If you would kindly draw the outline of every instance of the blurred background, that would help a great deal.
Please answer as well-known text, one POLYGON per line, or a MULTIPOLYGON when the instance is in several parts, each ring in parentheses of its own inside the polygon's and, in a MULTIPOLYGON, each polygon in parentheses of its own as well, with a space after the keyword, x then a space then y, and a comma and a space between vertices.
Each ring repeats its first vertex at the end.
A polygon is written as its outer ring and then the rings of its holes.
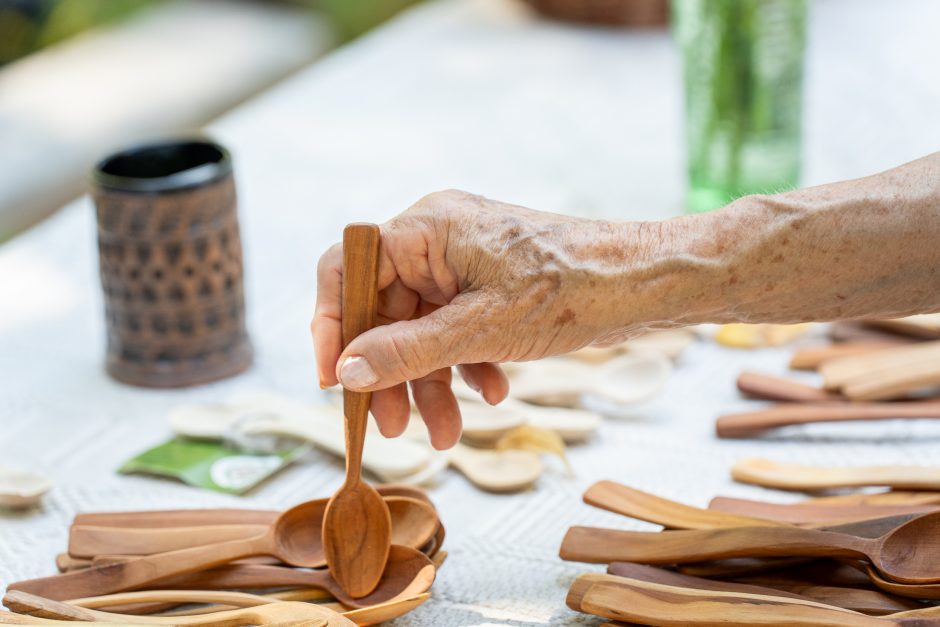
MULTIPOLYGON (((38 221, 84 191, 89 167, 107 152, 141 140, 195 130, 303 68, 316 65, 333 51, 357 50, 356 41, 408 9, 442 32, 460 32, 458 39, 401 35, 402 59, 409 45, 425 45, 424 54, 440 56, 435 70, 461 79, 472 99, 486 91, 533 96, 532 116, 491 108, 492 120, 472 120, 494 143, 507 139, 503 125, 516 124, 512 141, 539 143, 545 148, 518 168, 519 193, 538 175, 551 188, 561 161, 568 160, 567 188, 562 199, 539 206, 540 195, 512 199, 548 209, 627 217, 657 216, 716 208, 743 194, 860 175, 932 151, 940 140, 935 125, 924 129, 923 119, 939 103, 935 44, 929 27, 940 17, 936 1, 902 0, 888 7, 876 0, 674 0, 577 0, 0 0, 0 242, 38 221), (595 194, 610 171, 623 177, 615 192, 605 181, 603 196, 595 194), (502 55, 506 66, 488 82, 486 65, 502 55), (611 129, 599 153, 591 134, 606 125, 611 129), (571 85, 571 71, 578 71, 593 93, 571 85), (538 165, 546 150, 566 151, 567 156, 538 165), (461 31, 451 30, 456 20, 466 20, 461 31), (551 141, 567 133, 574 141, 551 141)), ((449 109, 449 99, 467 97, 435 73, 427 73, 425 102, 449 109)), ((398 69, 400 86, 411 85, 424 60, 398 69)), ((476 182, 467 169, 444 183, 465 187, 476 182)), ((467 126, 468 118, 486 111, 455 111, 452 124, 467 126)), ((422 101, 422 94, 392 89, 396 97, 422 101)), ((363 120, 362 129, 382 123, 375 115, 363 120)), ((428 134, 439 134, 428 117, 428 134)))

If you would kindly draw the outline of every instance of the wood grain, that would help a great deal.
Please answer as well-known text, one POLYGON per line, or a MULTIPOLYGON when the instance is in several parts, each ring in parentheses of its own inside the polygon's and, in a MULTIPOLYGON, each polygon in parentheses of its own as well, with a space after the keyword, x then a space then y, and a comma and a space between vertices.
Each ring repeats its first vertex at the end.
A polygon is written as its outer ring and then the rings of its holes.
POLYGON ((849 403, 839 402, 817 403, 788 403, 776 405, 767 409, 757 411, 725 415, 716 419, 716 434, 722 438, 743 438, 759 435, 769 430, 789 426, 819 423, 870 421, 906 418, 911 419, 940 419, 940 402, 922 401, 899 402, 865 402, 849 403))
MULTIPOLYGON (((361 479, 362 453, 372 393, 343 389, 346 447, 346 480, 328 503, 322 531, 322 541, 330 571, 337 582, 350 596, 357 598, 366 596, 376 588, 384 570, 391 544, 391 524, 389 511, 380 495, 361 479)), ((378 302, 377 280, 381 237, 379 227, 371 224, 350 224, 343 232, 342 338, 344 348, 357 337, 375 325, 378 302)))

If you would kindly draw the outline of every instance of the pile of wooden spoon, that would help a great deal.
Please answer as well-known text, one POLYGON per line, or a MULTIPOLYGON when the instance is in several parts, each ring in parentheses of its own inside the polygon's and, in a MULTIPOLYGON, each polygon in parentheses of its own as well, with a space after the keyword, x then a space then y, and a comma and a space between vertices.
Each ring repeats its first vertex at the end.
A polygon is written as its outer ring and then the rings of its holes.
POLYGON ((29 617, 131 624, 163 624, 210 625, 256 625, 308 619, 324 625, 376 624, 408 612, 426 600, 437 569, 446 554, 441 551, 445 532, 435 509, 424 491, 412 486, 386 485, 376 487, 389 511, 391 522, 391 549, 379 583, 368 595, 355 597, 342 589, 328 568, 321 531, 328 499, 311 500, 281 513, 275 511, 224 509, 89 513, 77 514, 70 528, 68 550, 57 558, 60 575, 12 583, 3 604, 26 617, 0 613, 0 622, 37 622, 29 617), (185 604, 190 615, 181 619, 173 609, 185 604))
POLYGON ((791 369, 817 371, 822 385, 814 386, 787 378, 751 372, 743 372, 736 383, 740 391, 750 397, 778 401, 776 405, 756 411, 720 416, 716 422, 716 434, 723 438, 755 437, 777 428, 814 423, 900 419, 940 419, 940 325, 932 318, 927 321, 915 316, 909 319, 871 322, 879 327, 840 323, 833 326, 832 336, 843 340, 827 345, 800 349, 795 352, 790 362, 791 369), (890 328, 893 332, 879 329, 890 328))
POLYGON ((565 560, 608 564, 608 574, 589 573, 578 577, 571 586, 567 601, 571 609, 630 624, 661 625, 910 625, 940 624, 940 544, 935 539, 940 531, 940 512, 884 514, 893 501, 885 498, 864 516, 868 501, 844 499, 827 502, 829 507, 839 504, 856 508, 853 522, 834 523, 826 519, 832 510, 820 509, 818 518, 806 512, 798 523, 758 515, 694 507, 649 494, 614 482, 604 481, 594 485, 583 495, 586 503, 637 519, 662 525, 666 529, 657 533, 572 526, 563 540, 560 553, 565 560))

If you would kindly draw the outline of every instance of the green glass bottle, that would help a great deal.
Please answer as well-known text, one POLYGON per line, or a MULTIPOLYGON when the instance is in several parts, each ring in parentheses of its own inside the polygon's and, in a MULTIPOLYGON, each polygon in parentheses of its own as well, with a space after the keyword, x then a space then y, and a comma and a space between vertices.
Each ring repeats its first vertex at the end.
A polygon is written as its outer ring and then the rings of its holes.
POLYGON ((689 184, 687 206, 689 212, 707 211, 723 206, 739 196, 754 193, 773 193, 797 186, 800 171, 802 87, 806 24, 806 0, 672 0, 672 16, 675 34, 681 49, 684 73, 689 184))

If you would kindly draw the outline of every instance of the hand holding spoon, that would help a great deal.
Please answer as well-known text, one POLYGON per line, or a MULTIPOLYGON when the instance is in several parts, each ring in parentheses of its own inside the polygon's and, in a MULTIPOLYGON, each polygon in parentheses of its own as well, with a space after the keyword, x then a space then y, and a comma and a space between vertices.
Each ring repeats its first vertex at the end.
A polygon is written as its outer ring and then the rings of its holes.
MULTIPOLYGON (((372 393, 360 393, 344 389, 344 402, 346 449, 346 480, 327 505, 322 528, 322 541, 330 571, 337 582, 353 598, 366 596, 377 587, 387 560, 391 543, 391 524, 389 511, 378 492, 361 479, 362 454, 372 393)), ((345 228, 343 242, 342 337, 344 347, 360 334, 372 328, 376 319, 378 264, 381 236, 378 226, 367 224, 351 224, 345 228)))

